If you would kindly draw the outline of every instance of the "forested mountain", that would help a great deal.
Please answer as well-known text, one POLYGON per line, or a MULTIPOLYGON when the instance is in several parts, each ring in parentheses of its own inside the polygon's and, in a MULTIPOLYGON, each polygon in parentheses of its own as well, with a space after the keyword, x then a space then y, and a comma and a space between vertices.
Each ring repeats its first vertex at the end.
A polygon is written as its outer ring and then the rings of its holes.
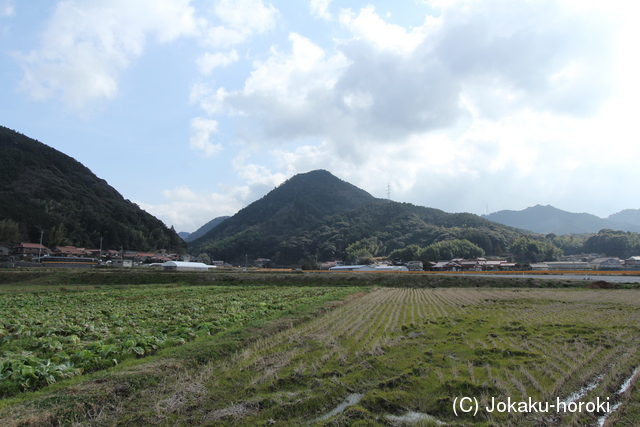
POLYGON ((190 242, 196 239, 205 235, 205 234, 228 218, 230 216, 221 216, 215 218, 204 225, 192 233, 178 233, 186 242, 190 242))
POLYGON ((44 144, 0 125, 0 237, 8 243, 27 242, 39 242, 42 234, 44 246, 69 245, 98 248, 102 237, 103 248, 146 250, 165 249, 173 251, 184 249, 186 245, 173 229, 165 226, 163 222, 146 212, 130 201, 125 199, 105 181, 94 175, 90 170, 74 159, 44 144))
POLYGON ((517 230, 497 224, 472 214, 451 214, 435 209, 377 199, 359 188, 340 180, 328 172, 320 170, 294 176, 262 198, 239 212, 190 245, 190 252, 197 254, 204 252, 216 259, 228 261, 244 261, 245 256, 251 259, 268 258, 281 265, 296 264, 309 258, 320 261, 346 258, 364 249, 375 256, 387 255, 392 251, 412 244, 427 245, 437 241, 453 239, 465 239, 480 246, 489 254, 501 254, 511 241, 521 234, 517 230))
POLYGON ((325 217, 350 210, 375 200, 369 193, 341 180, 325 170, 317 170, 295 176, 285 182, 260 199, 246 207, 211 230, 203 236, 190 243, 190 253, 197 254, 204 252, 208 253, 215 259, 236 260, 244 260, 246 256, 257 258, 275 256, 273 249, 282 241, 302 230, 306 230, 325 217))
MULTIPOLYGON (((625 213, 625 211, 612 215, 607 220, 588 213, 573 213, 561 210, 551 206, 536 205, 520 211, 506 210, 495 212, 488 215, 483 215, 484 218, 513 227, 531 231, 535 233, 546 234, 552 233, 558 235, 572 234, 595 233, 603 229, 610 229, 635 232, 640 232, 640 217, 636 223, 627 221, 633 217, 634 212, 625 213)), ((636 217, 640 216, 636 213, 636 217)))
POLYGON ((341 259, 354 259, 359 254, 365 253, 374 256, 385 256, 396 250, 412 245, 427 246, 433 243, 448 240, 467 240, 483 249, 486 254, 502 255, 511 242, 521 234, 516 230, 484 219, 476 215, 465 213, 452 214, 436 209, 385 200, 378 200, 345 213, 328 217, 309 230, 302 231, 279 243, 275 248, 276 259, 293 261, 297 253, 320 260, 341 259))

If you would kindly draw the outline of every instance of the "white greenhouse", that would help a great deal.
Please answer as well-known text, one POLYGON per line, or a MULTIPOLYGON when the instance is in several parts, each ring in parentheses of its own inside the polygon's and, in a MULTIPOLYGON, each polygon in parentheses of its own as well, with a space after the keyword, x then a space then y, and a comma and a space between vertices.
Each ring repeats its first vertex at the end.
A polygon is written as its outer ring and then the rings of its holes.
POLYGON ((210 267, 203 263, 193 262, 168 261, 162 264, 162 270, 165 271, 208 271, 210 267))

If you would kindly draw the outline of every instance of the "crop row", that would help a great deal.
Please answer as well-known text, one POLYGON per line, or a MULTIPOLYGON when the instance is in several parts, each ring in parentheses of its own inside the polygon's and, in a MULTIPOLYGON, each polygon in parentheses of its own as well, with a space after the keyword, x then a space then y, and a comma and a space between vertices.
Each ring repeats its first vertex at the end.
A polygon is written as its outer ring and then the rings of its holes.
MULTIPOLYGON (((451 289, 401 289, 385 288, 368 294, 313 321, 255 343, 231 363, 215 367, 222 375, 215 383, 216 389, 226 389, 225 377, 233 382, 237 394, 229 394, 234 403, 243 398, 248 406, 255 404, 246 396, 271 394, 278 406, 287 407, 288 414, 272 410, 264 418, 277 416, 299 420, 327 410, 327 398, 336 405, 354 390, 364 396, 362 406, 372 413, 352 411, 362 417, 384 417, 384 412, 420 411, 453 423, 451 400, 461 396, 477 397, 483 406, 490 398, 524 400, 530 397, 538 401, 570 401, 576 396, 586 400, 607 399, 640 363, 640 340, 636 326, 640 320, 640 293, 623 291, 451 289)), ((528 414, 485 414, 465 421, 534 425, 545 422, 544 415, 528 414)), ((594 424, 594 414, 570 414, 556 424, 594 424)))

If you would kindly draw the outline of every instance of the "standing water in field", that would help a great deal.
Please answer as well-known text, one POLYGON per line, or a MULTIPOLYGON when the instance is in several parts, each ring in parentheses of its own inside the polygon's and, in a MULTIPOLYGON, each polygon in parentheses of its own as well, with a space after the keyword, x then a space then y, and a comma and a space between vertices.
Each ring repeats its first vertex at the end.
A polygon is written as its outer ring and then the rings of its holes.
MULTIPOLYGON (((640 366, 638 366, 633 372, 629 378, 627 378, 616 393, 616 396, 619 397, 627 391, 630 387, 632 381, 635 377, 640 371, 640 366)), ((598 427, 603 427, 608 417, 616 411, 622 403, 620 400, 619 402, 612 406, 609 412, 598 419, 597 424, 598 427)))
POLYGON ((328 413, 312 421, 313 422, 318 422, 326 420, 342 412, 346 408, 354 405, 358 403, 362 398, 365 395, 363 394, 354 393, 347 396, 346 400, 339 404, 338 406, 328 413))
POLYGON ((572 403, 581 399, 590 391, 596 388, 600 383, 604 377, 604 374, 600 374, 590 383, 586 385, 577 391, 573 393, 563 400, 563 403, 568 404, 572 403))
POLYGON ((437 419, 433 416, 425 413, 411 411, 404 414, 400 416, 390 415, 386 415, 385 418, 390 421, 394 423, 416 423, 419 421, 429 421, 433 422, 438 425, 445 425, 446 423, 437 419))

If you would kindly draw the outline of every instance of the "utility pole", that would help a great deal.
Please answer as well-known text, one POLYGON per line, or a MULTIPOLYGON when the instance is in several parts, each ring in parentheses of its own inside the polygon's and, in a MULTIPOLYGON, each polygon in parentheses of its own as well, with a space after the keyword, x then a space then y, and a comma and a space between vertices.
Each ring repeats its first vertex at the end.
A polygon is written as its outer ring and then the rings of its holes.
POLYGON ((41 251, 43 239, 43 230, 41 230, 40 245, 38 249, 39 249, 38 256, 38 262, 42 263, 41 262, 41 251))
POLYGON ((387 199, 390 200, 390 196, 391 192, 390 182, 388 182, 387 189, 387 199))

